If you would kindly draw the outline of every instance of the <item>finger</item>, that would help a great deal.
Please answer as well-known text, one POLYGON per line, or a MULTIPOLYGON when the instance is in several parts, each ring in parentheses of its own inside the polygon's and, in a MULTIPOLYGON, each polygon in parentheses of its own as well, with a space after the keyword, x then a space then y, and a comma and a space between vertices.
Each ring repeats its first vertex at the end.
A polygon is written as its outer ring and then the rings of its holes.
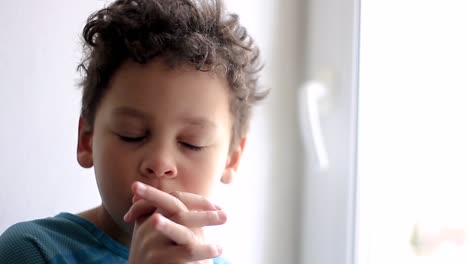
POLYGON ((177 192, 172 192, 171 194, 182 202, 183 202, 186 207, 190 210, 213 210, 211 211, 221 210, 221 207, 208 200, 208 199, 200 195, 192 193, 185 192, 181 192, 175 191, 177 192))
POLYGON ((191 247, 181 246, 174 246, 169 248, 165 250, 163 259, 173 259, 175 255, 178 261, 184 263, 188 261, 192 262, 193 261, 198 261, 210 259, 220 256, 222 253, 222 247, 218 245, 206 244, 199 244, 191 247))
POLYGON ((139 200, 132 204, 132 205, 123 218, 125 222, 129 223, 133 223, 136 220, 143 217, 146 217, 154 213, 157 209, 154 205, 145 200, 139 200))
POLYGON ((172 195, 140 182, 135 182, 132 186, 132 190, 136 195, 152 204, 155 207, 166 212, 169 217, 179 212, 188 210, 186 206, 178 199, 172 195))
POLYGON ((152 216, 152 224, 156 230, 162 233, 166 237, 174 242, 179 245, 185 245, 183 246, 194 245, 200 243, 199 238, 187 227, 180 224, 174 222, 159 213, 154 213, 152 216))
POLYGON ((134 195, 132 198, 132 203, 134 203, 138 201, 138 200, 142 200, 140 199, 142 198, 136 195, 134 195))
POLYGON ((221 210, 217 211, 188 211, 179 213, 173 216, 171 220, 177 223, 187 227, 192 228, 208 226, 221 225, 225 223, 227 219, 225 212, 221 210))

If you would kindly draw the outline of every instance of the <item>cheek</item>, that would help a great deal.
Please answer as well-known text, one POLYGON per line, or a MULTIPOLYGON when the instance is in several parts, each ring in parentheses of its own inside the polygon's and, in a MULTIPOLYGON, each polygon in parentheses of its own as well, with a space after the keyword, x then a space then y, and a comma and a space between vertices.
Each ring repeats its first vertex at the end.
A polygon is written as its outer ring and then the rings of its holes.
POLYGON ((136 173, 130 170, 131 159, 126 155, 118 148, 118 144, 115 144, 109 137, 104 139, 100 139, 96 145, 93 154, 94 167, 95 175, 99 191, 103 200, 114 200, 115 197, 110 197, 117 193, 119 197, 126 199, 128 195, 123 195, 131 192, 130 188, 132 181, 132 176, 136 173))
POLYGON ((118 158, 122 156, 118 149, 112 143, 110 139, 101 139, 98 143, 94 145, 93 159, 94 163, 94 167, 96 172, 96 176, 99 178, 108 178, 109 173, 112 175, 119 171, 124 163, 120 162, 118 158))
POLYGON ((220 180, 224 170, 225 163, 225 159, 223 159, 223 155, 217 154, 211 154, 210 157, 207 157, 202 161, 195 162, 186 167, 180 168, 184 171, 179 171, 180 175, 182 184, 182 189, 188 192, 195 193, 207 197, 211 196, 213 190, 215 186, 220 180))
POLYGON ((102 167, 104 171, 110 171, 115 172, 130 166, 132 162, 132 155, 129 155, 129 151, 115 136, 108 133, 102 133, 102 135, 97 135, 99 136, 93 145, 93 160, 95 164, 95 167, 102 167))

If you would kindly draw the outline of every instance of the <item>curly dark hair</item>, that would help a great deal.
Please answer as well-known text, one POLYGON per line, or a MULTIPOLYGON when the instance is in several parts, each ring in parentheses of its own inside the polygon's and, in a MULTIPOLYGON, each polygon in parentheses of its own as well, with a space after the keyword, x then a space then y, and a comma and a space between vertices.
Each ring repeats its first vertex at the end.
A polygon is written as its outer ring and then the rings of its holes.
POLYGON ((91 15, 88 19, 82 34, 84 41, 84 57, 78 68, 84 75, 80 85, 83 89, 81 114, 87 122, 93 126, 97 108, 108 87, 108 83, 118 68, 128 59, 143 64, 156 57, 161 58, 168 67, 175 67, 182 64, 189 64, 201 71, 215 71, 227 79, 230 89, 230 107, 234 120, 232 130, 231 146, 247 133, 252 106, 267 95, 267 91, 260 91, 258 85, 258 74, 262 67, 259 62, 259 50, 245 29, 239 22, 239 17, 235 14, 226 13, 222 2, 217 0, 117 0, 108 6, 91 15))

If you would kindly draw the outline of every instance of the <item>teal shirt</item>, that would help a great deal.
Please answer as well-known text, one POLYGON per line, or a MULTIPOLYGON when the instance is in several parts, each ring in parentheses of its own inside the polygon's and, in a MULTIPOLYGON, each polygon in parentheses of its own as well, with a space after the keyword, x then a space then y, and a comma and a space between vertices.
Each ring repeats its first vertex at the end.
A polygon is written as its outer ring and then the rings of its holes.
MULTIPOLYGON (((19 263, 23 264, 32 263, 49 263, 53 264, 72 263, 127 263, 129 254, 129 249, 114 240, 91 222, 76 215, 66 213, 62 213, 54 217, 19 223, 12 226, 3 233, 0 237, 0 263, 19 263)), ((217 258, 213 260, 215 264, 229 264, 221 258, 217 258)))

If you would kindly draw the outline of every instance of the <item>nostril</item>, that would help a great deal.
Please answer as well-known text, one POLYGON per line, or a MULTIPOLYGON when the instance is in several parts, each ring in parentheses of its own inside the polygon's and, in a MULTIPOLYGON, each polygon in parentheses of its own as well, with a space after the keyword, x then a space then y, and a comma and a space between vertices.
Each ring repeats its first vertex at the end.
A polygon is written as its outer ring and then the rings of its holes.
POLYGON ((176 171, 174 170, 168 170, 164 172, 161 176, 164 176, 170 178, 174 178, 176 175, 176 171))
POLYGON ((147 166, 144 170, 143 174, 147 177, 167 177, 172 178, 176 176, 177 172, 178 171, 174 168, 175 169, 168 169, 159 171, 153 167, 149 166, 147 166))

